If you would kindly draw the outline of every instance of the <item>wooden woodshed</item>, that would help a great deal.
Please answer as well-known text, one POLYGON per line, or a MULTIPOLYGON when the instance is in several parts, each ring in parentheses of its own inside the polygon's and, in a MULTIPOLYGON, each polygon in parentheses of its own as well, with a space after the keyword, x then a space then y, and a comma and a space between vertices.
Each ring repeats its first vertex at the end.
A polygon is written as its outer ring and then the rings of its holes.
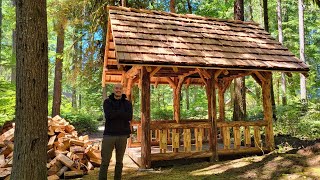
POLYGON ((301 61, 254 22, 248 22, 216 19, 192 15, 185 15, 149 10, 108 6, 109 15, 108 27, 102 77, 102 84, 103 88, 108 83, 122 83, 130 100, 133 85, 138 84, 141 91, 141 119, 132 122, 132 126, 135 126, 137 137, 134 141, 130 138, 128 149, 129 156, 143 168, 150 168, 152 162, 173 159, 210 157, 216 161, 219 155, 229 155, 247 153, 257 153, 263 151, 269 151, 274 149, 274 140, 272 120, 272 111, 270 91, 272 72, 277 71, 290 73, 295 72, 306 74, 310 68, 301 61), (264 119, 254 121, 245 121, 241 120, 230 122, 225 121, 225 115, 224 94, 233 79, 244 76, 252 76, 262 89, 264 119), (205 86, 208 102, 208 120, 180 120, 180 97, 182 85, 198 84, 205 86), (172 121, 155 121, 150 118, 150 85, 168 84, 173 90, 174 115, 172 121), (219 107, 217 110, 216 97, 217 93, 219 107), (221 138, 222 143, 218 143, 218 133, 221 138), (265 138, 261 138, 262 132, 265 138), (253 136, 254 142, 250 142, 253 136))

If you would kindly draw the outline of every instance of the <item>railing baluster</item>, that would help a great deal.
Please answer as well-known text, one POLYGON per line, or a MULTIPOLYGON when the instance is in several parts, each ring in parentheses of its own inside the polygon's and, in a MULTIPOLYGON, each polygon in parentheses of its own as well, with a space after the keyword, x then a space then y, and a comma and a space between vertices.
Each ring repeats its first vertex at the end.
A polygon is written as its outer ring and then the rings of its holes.
POLYGON ((196 151, 202 151, 202 143, 203 137, 202 139, 203 135, 203 128, 195 128, 195 137, 196 147, 196 151))
POLYGON ((180 141, 179 134, 179 130, 175 129, 172 129, 172 148, 173 152, 178 152, 179 150, 180 143, 178 142, 180 141))
POLYGON ((245 141, 245 146, 247 147, 251 147, 251 137, 250 130, 250 126, 245 126, 244 135, 245 139, 244 137, 245 141))
POLYGON ((223 137, 224 149, 230 149, 230 127, 223 127, 224 131, 223 129, 223 137))
POLYGON ((191 134, 190 129, 184 129, 184 151, 186 152, 190 152, 191 150, 191 134))
POLYGON ((142 131, 140 123, 137 128, 137 141, 140 142, 141 142, 141 138, 142 134, 141 135, 142 131))
POLYGON ((233 126, 234 134, 234 147, 235 149, 239 149, 241 145, 241 141, 240 130, 239 126, 235 126, 234 128, 233 126))
POLYGON ((160 153, 166 153, 167 147, 167 130, 160 130, 160 140, 159 144, 160 148, 160 153))
POLYGON ((260 128, 259 126, 254 126, 254 137, 255 147, 260 147, 261 148, 262 147, 261 143, 261 139, 260 128))

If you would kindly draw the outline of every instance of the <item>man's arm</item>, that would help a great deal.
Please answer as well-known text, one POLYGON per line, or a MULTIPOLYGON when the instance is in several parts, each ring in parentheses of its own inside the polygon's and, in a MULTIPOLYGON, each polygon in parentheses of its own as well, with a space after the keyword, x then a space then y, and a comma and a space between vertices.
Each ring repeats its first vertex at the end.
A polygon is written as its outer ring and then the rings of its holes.
POLYGON ((110 119, 111 115, 111 110, 112 112, 111 108, 111 104, 109 100, 107 98, 104 102, 103 106, 105 117, 106 119, 110 119))

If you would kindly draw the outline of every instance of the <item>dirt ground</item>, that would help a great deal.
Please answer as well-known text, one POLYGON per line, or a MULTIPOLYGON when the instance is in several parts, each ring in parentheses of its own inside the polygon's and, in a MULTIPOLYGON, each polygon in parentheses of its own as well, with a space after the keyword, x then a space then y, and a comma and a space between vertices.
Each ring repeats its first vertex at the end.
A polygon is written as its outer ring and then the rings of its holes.
MULTIPOLYGON (((288 136, 275 136, 275 142, 277 149, 271 153, 259 156, 242 157, 235 159, 219 161, 220 162, 208 162, 206 161, 184 165, 179 164, 148 170, 139 170, 139 168, 126 154, 124 159, 123 180, 182 180, 187 179, 189 180, 210 179, 278 179, 283 180, 290 179, 311 179, 309 180, 320 179, 320 139, 313 141, 302 140, 288 136)), ((84 180, 94 180, 98 179, 99 168, 96 169, 83 177, 84 180)), ((108 174, 109 179, 113 179, 114 164, 115 160, 113 155, 108 174)), ((89 136, 96 140, 100 140, 102 132, 99 132, 89 136)))

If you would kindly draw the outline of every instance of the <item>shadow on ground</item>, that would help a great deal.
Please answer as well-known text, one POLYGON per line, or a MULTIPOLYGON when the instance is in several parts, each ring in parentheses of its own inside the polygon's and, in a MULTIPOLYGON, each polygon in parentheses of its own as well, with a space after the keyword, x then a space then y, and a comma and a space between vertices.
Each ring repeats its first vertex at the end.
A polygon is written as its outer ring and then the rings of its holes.
MULTIPOLYGON (((123 179, 138 180, 176 180, 189 179, 187 180, 210 179, 298 179, 320 179, 320 140, 314 141, 303 141, 287 136, 275 136, 276 146, 280 148, 268 154, 260 156, 253 156, 224 161, 214 162, 206 162, 190 163, 187 165, 176 165, 168 167, 157 168, 152 171, 139 171, 137 166, 132 164, 131 160, 126 155, 125 165, 123 175, 123 179)), ((83 177, 86 180, 97 179, 98 175, 98 169, 83 177)), ((113 179, 113 167, 111 164, 108 178, 113 179)))

